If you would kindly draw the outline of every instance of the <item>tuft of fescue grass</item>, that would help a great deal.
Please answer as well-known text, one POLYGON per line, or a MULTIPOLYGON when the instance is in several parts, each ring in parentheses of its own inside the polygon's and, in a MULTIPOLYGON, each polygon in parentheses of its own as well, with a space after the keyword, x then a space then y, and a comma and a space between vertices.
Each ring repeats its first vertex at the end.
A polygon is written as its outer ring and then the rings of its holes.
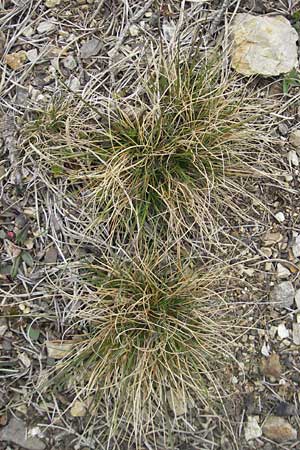
POLYGON ((234 343, 240 331, 242 316, 240 310, 236 312, 238 288, 237 283, 233 289, 233 276, 227 269, 215 266, 193 269, 187 264, 164 261, 158 254, 150 254, 141 260, 137 258, 121 262, 114 259, 107 259, 82 267, 82 287, 81 294, 62 293, 68 305, 68 313, 72 318, 63 343, 71 344, 72 348, 62 360, 58 361, 50 378, 50 384, 71 391, 87 406, 89 413, 105 409, 108 429, 107 438, 109 443, 117 442, 119 446, 124 438, 131 439, 137 444, 155 439, 156 431, 167 440, 163 448, 168 448, 167 442, 171 427, 180 424, 182 409, 185 415, 195 402, 201 402, 202 406, 213 407, 213 402, 220 399, 226 390, 224 383, 225 368, 233 362, 234 343))
POLYGON ((244 215, 242 203, 253 196, 243 182, 249 178, 276 177, 276 170, 272 163, 276 158, 266 118, 269 107, 267 101, 252 93, 248 85, 229 72, 222 71, 221 63, 215 58, 203 58, 198 61, 194 58, 181 60, 176 55, 160 59, 151 69, 149 77, 141 91, 129 99, 115 94, 97 106, 80 98, 51 104, 46 111, 41 111, 25 129, 23 144, 28 152, 34 152, 53 178, 69 179, 70 193, 85 203, 93 206, 95 221, 105 225, 109 236, 122 233, 126 235, 155 228, 165 229, 173 237, 182 238, 192 229, 203 234, 209 234, 214 224, 225 223, 224 210, 231 209, 238 215, 244 215))

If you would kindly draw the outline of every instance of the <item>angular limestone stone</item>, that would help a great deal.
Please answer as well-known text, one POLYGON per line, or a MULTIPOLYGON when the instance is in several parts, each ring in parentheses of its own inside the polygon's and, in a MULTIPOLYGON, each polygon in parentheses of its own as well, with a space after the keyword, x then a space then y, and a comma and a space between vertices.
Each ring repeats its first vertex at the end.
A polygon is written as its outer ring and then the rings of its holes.
POLYGON ((284 16, 254 16, 250 14, 241 13, 236 15, 232 28, 232 65, 235 70, 240 73, 246 75, 260 74, 266 76, 274 76, 289 72, 297 66, 297 47, 296 43, 298 35, 295 29, 291 26, 289 21, 284 16))

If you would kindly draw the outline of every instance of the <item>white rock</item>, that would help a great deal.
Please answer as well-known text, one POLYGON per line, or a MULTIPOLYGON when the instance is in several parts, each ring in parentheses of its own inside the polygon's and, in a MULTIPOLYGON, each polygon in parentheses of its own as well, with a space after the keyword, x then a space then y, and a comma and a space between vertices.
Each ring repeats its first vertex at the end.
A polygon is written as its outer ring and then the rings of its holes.
POLYGON ((274 287, 270 295, 270 301, 273 302, 275 307, 289 308, 289 307, 293 305, 295 295, 295 291, 293 285, 290 281, 284 281, 274 287))
POLYGON ((297 235, 295 239, 295 243, 292 245, 292 249, 294 257, 296 258, 300 257, 300 235, 297 235))
POLYGON ((73 55, 70 54, 70 55, 63 59, 63 64, 65 68, 72 70, 76 68, 77 64, 77 63, 73 55))
POLYGON ((287 174, 285 176, 285 181, 289 182, 293 181, 293 175, 287 174))
POLYGON ((296 67, 298 62, 297 53, 297 44, 298 34, 285 17, 281 16, 257 16, 242 13, 236 15, 232 28, 232 37, 233 41, 232 50, 232 65, 236 71, 242 74, 247 75, 259 74, 267 76, 274 76, 289 72, 296 67))
POLYGON ((49 21, 43 21, 38 25, 37 30, 39 34, 48 33, 55 30, 56 29, 56 25, 53 22, 49 21))
POLYGON ((47 341, 46 344, 48 354, 49 358, 60 359, 68 355, 74 347, 74 343, 57 341, 47 341))
POLYGON ((295 297, 295 302, 298 309, 300 309, 300 290, 299 288, 296 292, 295 297))
POLYGON ((245 427, 245 438, 247 441, 252 440, 258 438, 262 436, 262 432, 261 428, 258 423, 258 416, 249 416, 245 427))
POLYGON ((289 139, 290 144, 294 146, 296 148, 300 150, 300 130, 296 130, 292 132, 291 133, 289 139))
POLYGON ((78 91, 80 88, 80 81, 77 77, 73 76, 71 76, 67 81, 67 83, 66 83, 72 91, 78 91))
POLYGON ((135 37, 139 35, 139 27, 136 25, 134 24, 129 27, 129 32, 132 37, 135 37))
POLYGON ((285 218, 284 214, 283 212, 279 212, 275 214, 275 219, 276 217, 277 221, 281 223, 284 222, 285 218))
POLYGON ((268 357, 270 356, 270 348, 269 344, 268 344, 265 342, 264 342, 261 349, 261 352, 263 356, 268 357))
POLYGON ((277 332, 280 339, 285 339, 289 337, 289 331, 286 327, 284 323, 282 323, 278 325, 278 327, 277 332))
POLYGON ((299 159, 297 154, 295 150, 290 150, 288 153, 288 160, 290 164, 297 167, 298 165, 299 167, 299 159))
POLYGON ((32 36, 34 34, 34 30, 31 26, 27 26, 27 28, 26 26, 22 32, 23 36, 28 37, 32 36))
POLYGON ((30 62, 35 63, 37 61, 38 57, 38 50, 36 49, 32 49, 26 52, 27 57, 30 62))
POLYGON ((300 345, 300 324, 298 323, 293 323, 293 343, 296 345, 300 345))
POLYGON ((284 279, 289 277, 290 276, 290 272, 289 269, 284 266, 280 263, 278 263, 277 266, 277 277, 280 279, 284 279))

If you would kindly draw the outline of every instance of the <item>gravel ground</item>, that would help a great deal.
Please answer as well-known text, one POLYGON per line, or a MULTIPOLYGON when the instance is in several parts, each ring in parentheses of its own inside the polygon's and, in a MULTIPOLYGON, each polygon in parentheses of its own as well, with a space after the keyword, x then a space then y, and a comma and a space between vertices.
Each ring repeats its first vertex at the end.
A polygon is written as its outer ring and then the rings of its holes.
MULTIPOLYGON (((160 38, 165 49, 173 45, 178 35, 185 50, 196 37, 197 45, 204 49, 220 39, 226 39, 229 22, 236 12, 282 14, 295 25, 295 12, 300 10, 300 2, 257 0, 233 1, 189 1, 49 0, 17 0, 4 2, 0 15, 2 30, 0 37, 1 71, 1 118, 2 138, 0 170, 0 297, 3 313, 0 323, 0 449, 106 449, 103 434, 104 416, 98 416, 91 425, 86 417, 73 417, 68 408, 72 401, 69 395, 40 395, 35 389, 37 381, 54 362, 46 353, 45 340, 59 339, 67 317, 67 306, 62 310, 54 292, 61 284, 60 268, 67 261, 84 253, 89 254, 93 243, 101 247, 102 243, 94 236, 83 246, 80 239, 84 213, 78 219, 78 206, 63 198, 58 202, 56 193, 47 188, 47 180, 40 180, 39 169, 29 162, 20 151, 20 134, 28 118, 67 88, 97 102, 112 89, 118 93, 129 86, 133 96, 150 59, 149 45, 155 47, 160 38), (61 208, 67 208, 69 215, 65 217, 61 208)), ((232 236, 236 238, 235 261, 242 258, 237 270, 246 286, 243 301, 252 305, 246 312, 245 332, 235 346, 236 363, 224 376, 224 384, 232 387, 232 394, 224 399, 228 416, 214 415, 195 404, 184 420, 183 430, 174 430, 174 448, 179 450, 230 449, 300 449, 300 439, 287 444, 276 443, 276 431, 300 434, 299 410, 300 360, 300 245, 299 160, 291 155, 290 135, 298 126, 300 111, 297 105, 298 92, 295 86, 285 98, 282 93, 282 79, 257 79, 252 82, 275 98, 284 121, 273 130, 281 140, 282 164, 286 171, 285 191, 267 183, 256 187, 261 200, 268 205, 269 214, 257 214, 257 219, 231 230, 232 236), (274 427, 270 426, 270 416, 277 418, 274 427), (247 439, 254 432, 259 436, 255 440, 247 439)), ((76 274, 69 273, 67 279, 70 284, 76 283, 76 274)), ((166 446, 158 439, 158 447, 163 450, 166 446)), ((151 444, 145 444, 145 449, 151 450, 151 444)), ((119 448, 128 448, 123 443, 119 448)))

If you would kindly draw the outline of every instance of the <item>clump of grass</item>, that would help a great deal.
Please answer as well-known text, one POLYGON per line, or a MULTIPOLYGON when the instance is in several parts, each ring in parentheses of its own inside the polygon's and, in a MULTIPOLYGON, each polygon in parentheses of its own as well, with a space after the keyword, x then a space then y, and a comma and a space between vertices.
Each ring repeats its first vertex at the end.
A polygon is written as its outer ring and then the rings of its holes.
POLYGON ((143 259, 119 262, 107 259, 84 268, 83 278, 85 286, 80 295, 64 293, 68 306, 68 312, 72 311, 72 324, 66 333, 73 336, 73 349, 55 368, 55 376, 51 379, 61 387, 70 389, 93 410, 106 408, 107 422, 109 428, 108 441, 115 440, 119 445, 125 436, 131 435, 136 444, 146 439, 152 439, 151 434, 158 430, 161 435, 168 434, 168 420, 179 420, 172 405, 178 401, 184 410, 195 401, 200 401, 202 405, 210 405, 223 383, 224 367, 233 362, 231 352, 239 329, 237 324, 241 319, 235 311, 237 287, 232 288, 232 279, 226 269, 218 267, 191 270, 188 266, 163 261, 158 255, 153 254, 143 259), (223 369, 221 379, 219 369, 223 369))
POLYGON ((249 91, 249 87, 229 72, 224 74, 218 61, 204 59, 196 63, 194 59, 181 61, 175 56, 160 61, 145 84, 143 91, 129 101, 117 96, 107 102, 105 107, 97 107, 79 99, 51 106, 28 125, 25 131, 25 146, 33 150, 55 178, 67 178, 74 195, 83 196, 84 202, 92 203, 98 222, 106 223, 109 234, 144 230, 153 225, 166 226, 173 237, 183 237, 191 228, 209 233, 213 223, 224 220, 223 209, 233 209, 236 214, 242 214, 242 208, 235 198, 243 198, 251 196, 241 179, 273 176, 275 172, 271 162, 276 157, 270 146, 271 139, 264 119, 269 105, 249 91))

